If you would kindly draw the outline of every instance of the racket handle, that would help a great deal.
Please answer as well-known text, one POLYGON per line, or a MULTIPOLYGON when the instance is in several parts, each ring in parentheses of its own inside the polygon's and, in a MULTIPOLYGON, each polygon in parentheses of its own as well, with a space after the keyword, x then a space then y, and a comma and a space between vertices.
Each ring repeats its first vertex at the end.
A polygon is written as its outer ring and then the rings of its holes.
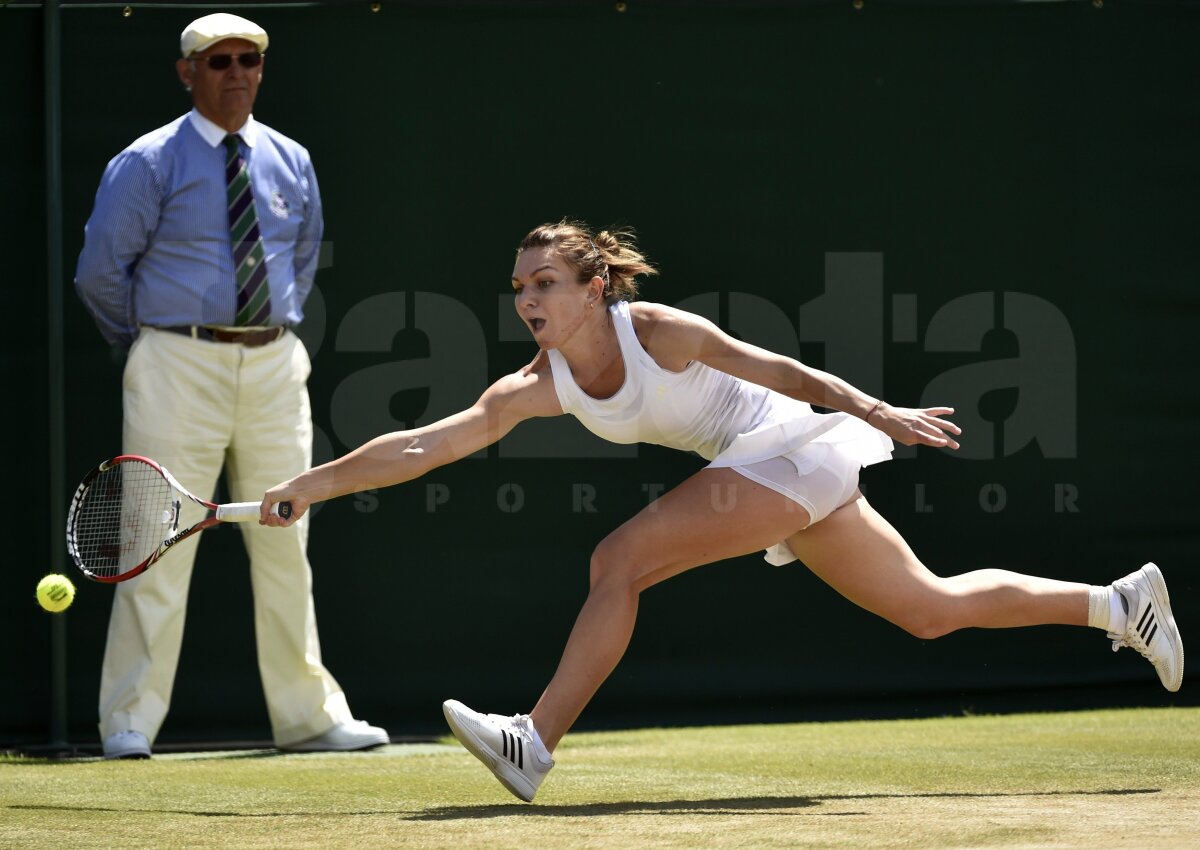
MULTIPOLYGON (((219 505, 216 509, 216 518, 223 522, 244 522, 257 520, 260 515, 260 502, 244 502, 219 505)), ((289 519, 292 514, 292 507, 290 502, 280 502, 272 505, 271 513, 285 519, 289 519)))

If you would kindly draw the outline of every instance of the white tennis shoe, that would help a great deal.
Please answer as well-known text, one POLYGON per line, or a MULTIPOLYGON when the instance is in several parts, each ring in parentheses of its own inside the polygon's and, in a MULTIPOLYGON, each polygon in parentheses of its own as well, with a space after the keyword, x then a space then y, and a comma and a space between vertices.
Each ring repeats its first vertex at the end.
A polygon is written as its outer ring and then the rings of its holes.
POLYGON ((322 735, 278 748, 290 752, 344 752, 365 750, 390 744, 389 734, 383 728, 372 726, 363 720, 351 720, 334 727, 322 735))
POLYGON ((444 714, 453 733, 463 746, 488 767, 504 787, 523 801, 531 802, 554 763, 552 757, 547 764, 535 752, 532 722, 527 714, 510 717, 475 712, 457 700, 446 700, 443 705, 444 714))
POLYGON ((147 737, 143 733, 133 730, 127 730, 112 734, 103 740, 103 754, 105 759, 147 759, 151 757, 151 748, 147 737))
POLYGON ((1124 646, 1134 649, 1153 664, 1164 687, 1173 692, 1178 691, 1181 686, 1184 668, 1184 651, 1180 635, 1172 614, 1167 589, 1159 568, 1154 563, 1148 563, 1139 570, 1113 583, 1113 587, 1122 595, 1128 604, 1127 625, 1123 634, 1109 633, 1114 653, 1124 646))

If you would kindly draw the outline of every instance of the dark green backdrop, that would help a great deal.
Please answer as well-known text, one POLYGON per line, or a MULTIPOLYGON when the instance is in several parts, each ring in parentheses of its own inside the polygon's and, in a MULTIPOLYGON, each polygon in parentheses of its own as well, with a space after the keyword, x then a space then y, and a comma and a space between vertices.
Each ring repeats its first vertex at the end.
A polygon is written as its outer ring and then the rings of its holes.
MULTIPOLYGON (((312 392, 322 460, 380 431, 447 414, 532 356, 505 297, 515 243, 532 225, 566 215, 634 226, 662 271, 645 296, 706 312, 737 334, 831 369, 898 404, 950 403, 967 429, 962 456, 912 450, 864 473, 864 489, 936 572, 1005 566, 1071 580, 1107 582, 1152 559, 1166 570, 1183 634, 1196 639, 1198 525, 1190 465, 1198 413, 1194 343, 1200 311, 1196 232, 1200 117, 1194 82, 1200 8, 1185 3, 923 4, 631 3, 620 13, 612 3, 343 5, 249 11, 273 38, 255 116, 310 147, 324 194, 329 250, 303 332, 314 358, 312 392)), ((325 505, 314 521, 311 548, 324 653, 357 714, 401 734, 439 728, 439 701, 452 696, 496 712, 527 710, 550 675, 587 585, 587 555, 606 532, 701 464, 660 450, 614 451, 563 424, 542 431, 530 425, 487 453, 416 484, 325 505)), ((645 723, 1069 705, 1194 703, 1195 680, 1171 699, 1129 650, 1114 657, 1099 633, 1051 627, 1001 634, 978 631, 922 643, 846 603, 797 564, 776 570, 754 556, 722 563, 646 592, 632 649, 582 722, 645 723)), ((10 537, 0 581, 1 743, 45 739, 49 710, 49 619, 31 598, 42 572, 71 569, 61 551, 48 562, 46 324, 41 10, 0 8, 4 279, 8 308, 2 340, 11 477, 4 497, 10 537)), ((133 139, 189 108, 173 72, 179 32, 197 10, 72 8, 62 11, 65 264, 70 277, 103 165, 133 139)), ((202 543, 174 702, 161 741, 268 736, 254 656, 247 565, 235 530, 216 530, 202 543)), ((67 485, 120 447, 120 358, 108 351, 66 280, 67 485)), ((95 740, 95 702, 111 589, 82 582, 68 617, 70 738, 95 740)))

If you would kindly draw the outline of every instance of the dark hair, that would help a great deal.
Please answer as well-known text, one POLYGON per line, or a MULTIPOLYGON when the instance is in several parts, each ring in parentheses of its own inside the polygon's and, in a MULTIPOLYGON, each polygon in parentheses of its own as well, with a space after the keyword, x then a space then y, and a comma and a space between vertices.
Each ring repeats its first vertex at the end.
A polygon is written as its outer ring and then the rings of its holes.
POLYGON ((595 276, 605 281, 604 296, 609 301, 635 299, 639 290, 636 276, 658 274, 656 270, 636 248, 634 233, 631 229, 604 230, 593 235, 585 223, 564 219, 557 223, 540 225, 524 237, 518 248, 518 254, 530 248, 551 248, 578 273, 578 283, 585 284, 595 276))

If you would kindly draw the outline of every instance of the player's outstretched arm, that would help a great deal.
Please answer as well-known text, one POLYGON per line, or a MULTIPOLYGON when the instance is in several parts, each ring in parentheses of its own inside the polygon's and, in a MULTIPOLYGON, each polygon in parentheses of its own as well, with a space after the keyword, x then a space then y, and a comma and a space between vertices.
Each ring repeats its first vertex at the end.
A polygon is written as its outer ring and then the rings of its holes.
POLYGON ((806 402, 857 416, 904 445, 918 444, 959 449, 959 443, 954 439, 962 430, 944 417, 954 412, 952 407, 937 407, 918 409, 894 407, 863 392, 837 376, 805 365, 795 360, 733 338, 703 317, 663 305, 642 303, 636 305, 638 323, 644 330, 644 343, 657 361, 669 368, 682 369, 690 360, 698 360, 713 368, 806 402))
POLYGON ((434 469, 468 456, 498 441, 520 422, 530 418, 561 415, 562 411, 554 390, 549 368, 542 353, 530 366, 498 380, 469 408, 426 426, 382 435, 335 460, 307 471, 268 490, 262 502, 260 520, 265 525, 287 527, 302 516, 313 503, 365 490, 390 486, 415 479, 434 469), (272 505, 285 501, 292 503, 291 518, 284 520, 270 513, 272 505))

